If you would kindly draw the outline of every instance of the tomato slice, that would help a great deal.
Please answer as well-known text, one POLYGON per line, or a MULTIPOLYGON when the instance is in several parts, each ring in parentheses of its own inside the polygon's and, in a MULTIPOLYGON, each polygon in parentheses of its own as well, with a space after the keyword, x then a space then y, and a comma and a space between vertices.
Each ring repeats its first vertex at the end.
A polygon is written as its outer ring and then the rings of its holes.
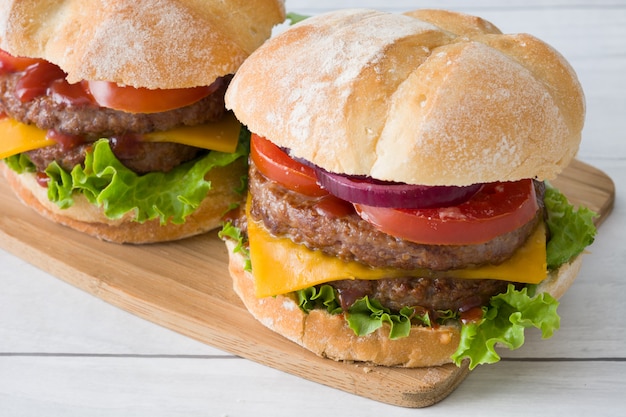
POLYGON ((323 196, 329 193, 318 185, 314 169, 294 160, 277 146, 268 140, 252 133, 251 140, 250 157, 259 171, 268 178, 279 183, 289 189, 310 196, 323 196))
MULTIPOLYGON (((221 77, 211 85, 190 88, 170 89, 157 89, 137 88, 129 86, 121 86, 113 82, 101 81, 86 81, 71 86, 72 92, 65 88, 72 95, 71 100, 77 97, 84 102, 93 98, 98 106, 100 106, 132 113, 154 113, 167 111, 193 104, 217 90, 224 81, 221 77)), ((19 98, 24 102, 46 93, 48 87, 55 81, 65 79, 65 74, 59 67, 44 60, 35 58, 16 57, 0 49, 0 73, 25 72, 23 79, 18 87, 19 98)))
POLYGON ((515 182, 499 182, 485 184, 470 200, 453 207, 422 209, 400 209, 368 206, 355 204, 356 211, 364 219, 383 232, 403 239, 423 244, 442 245, 463 245, 484 243, 498 236, 512 231, 527 223, 536 215, 538 208, 533 181, 528 179, 515 182))
POLYGON ((115 83, 106 81, 87 81, 88 89, 95 100, 100 106, 132 113, 154 113, 167 111, 186 106, 198 101, 212 93, 215 89, 214 85, 189 88, 173 89, 157 89, 137 88, 129 86, 121 86, 115 83))
POLYGON ((5 51, 0 49, 0 70, 7 73, 12 72, 17 72, 25 70, 28 67, 36 63, 45 62, 44 60, 36 58, 17 57, 10 54, 5 51))

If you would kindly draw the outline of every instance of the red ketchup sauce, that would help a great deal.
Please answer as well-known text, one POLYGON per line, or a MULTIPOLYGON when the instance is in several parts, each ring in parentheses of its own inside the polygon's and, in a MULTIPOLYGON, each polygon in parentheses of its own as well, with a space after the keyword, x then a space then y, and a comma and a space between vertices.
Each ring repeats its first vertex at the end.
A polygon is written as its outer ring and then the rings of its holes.
POLYGON ((88 89, 86 81, 72 84, 68 83, 64 78, 54 80, 48 85, 47 93, 55 102, 75 106, 98 106, 88 89))
POLYGON ((116 156, 121 159, 129 159, 136 155, 140 148, 140 145, 142 141, 142 135, 134 133, 128 133, 123 135, 113 136, 109 138, 109 142, 112 149, 116 156))
POLYGON ((481 307, 474 307, 466 311, 463 311, 460 316, 461 322, 465 324, 476 323, 481 320, 483 316, 483 312, 481 307))
MULTIPOLYGON (((24 104, 43 96, 48 96, 57 103, 69 106, 98 106, 86 87, 85 83, 69 84, 66 79, 66 73, 59 67, 43 59, 15 57, 0 49, 0 74, 18 74, 19 77, 15 85, 14 96, 24 104)), ((47 130, 47 137, 61 145, 65 152, 85 142, 85 138, 81 136, 62 133, 55 130, 47 130)), ((47 187, 49 180, 48 176, 43 172, 38 172, 35 177, 39 185, 47 187)))
POLYGON ((65 151, 69 150, 83 143, 86 140, 83 136, 67 134, 59 132, 52 129, 47 131, 47 137, 61 145, 62 149, 65 151))
POLYGON ((40 96, 46 95, 49 87, 52 82, 56 80, 65 78, 65 73, 58 67, 45 61, 40 61, 29 66, 23 71, 21 76, 16 85, 14 93, 17 98, 23 103, 31 101, 40 96))
POLYGON ((44 188, 47 188, 49 183, 50 179, 48 175, 42 172, 37 172, 35 176, 38 185, 44 188))
MULTIPOLYGON (((98 106, 89 92, 84 83, 69 84, 66 79, 66 73, 57 66, 42 59, 15 57, 10 55, 4 51, 0 50, 0 74, 20 74, 15 86, 14 94, 21 102, 26 103, 42 96, 49 96, 56 102, 71 106, 98 106)), ((84 142, 84 138, 80 136, 64 134, 50 129, 47 133, 47 137, 60 144, 64 150, 68 150, 84 142)))
POLYGON ((28 102, 45 95, 52 97, 58 103, 63 103, 69 105, 89 105, 98 106, 86 87, 85 83, 79 83, 71 84, 66 81, 66 73, 56 65, 42 59, 14 57, 0 50, 0 73, 20 73, 21 75, 16 84, 14 95, 22 102, 28 102))

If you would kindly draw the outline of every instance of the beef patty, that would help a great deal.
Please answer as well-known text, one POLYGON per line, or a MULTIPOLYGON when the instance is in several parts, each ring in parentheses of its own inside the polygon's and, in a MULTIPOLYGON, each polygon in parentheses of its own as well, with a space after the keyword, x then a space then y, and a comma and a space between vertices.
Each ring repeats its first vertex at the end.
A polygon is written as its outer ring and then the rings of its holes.
POLYGON ((419 307, 428 311, 436 317, 438 311, 452 310, 454 312, 464 312, 476 307, 487 305, 492 296, 505 292, 510 282, 489 279, 477 280, 446 278, 405 277, 376 280, 346 280, 330 282, 329 284, 336 289, 342 307, 345 311, 358 299, 365 296, 378 301, 385 307, 395 312, 406 306, 419 307))
POLYGON ((48 95, 39 96, 27 102, 21 102, 14 93, 20 73, 0 74, 0 109, 10 117, 26 124, 33 124, 44 130, 52 130, 64 134, 80 137, 74 146, 69 147, 60 144, 38 149, 28 152, 29 157, 41 172, 54 160, 67 170, 71 170, 74 165, 83 164, 86 152, 94 141, 101 138, 112 138, 111 147, 117 158, 130 169, 140 174, 155 171, 167 171, 195 157, 204 150, 182 144, 141 142, 136 135, 157 131, 163 131, 181 126, 191 126, 219 120, 225 115, 224 94, 232 76, 220 78, 216 82, 216 90, 208 96, 186 107, 158 113, 131 113, 90 105, 73 105, 48 95))
POLYGON ((538 224, 542 220, 544 184, 536 181, 536 188, 539 208, 535 217, 517 230, 507 233, 485 243, 472 245, 428 245, 411 242, 383 233, 352 211, 339 219, 327 215, 319 210, 320 199, 305 196, 291 191, 277 183, 267 179, 251 164, 249 180, 250 191, 252 195, 251 214, 254 219, 261 220, 267 229, 274 235, 290 237, 293 241, 346 261, 355 261, 375 267, 390 267, 408 270, 426 268, 437 271, 442 271, 489 264, 497 264, 509 258, 516 249, 523 245, 538 224))
POLYGON ((379 231, 352 211, 341 218, 324 215, 318 211, 319 198, 308 197, 291 191, 277 183, 269 180, 259 173, 252 163, 250 169, 251 217, 262 222, 273 235, 290 237, 293 241, 347 261, 355 261, 376 267, 393 267, 407 270, 407 277, 372 280, 343 280, 328 283, 336 289, 342 306, 346 309, 357 299, 367 295, 393 311, 397 311, 404 306, 418 306, 432 311, 443 310, 463 311, 486 304, 492 296, 505 291, 509 282, 499 280, 477 279, 470 280, 447 278, 443 271, 487 264, 496 264, 508 259, 513 252, 523 245, 538 223, 543 220, 543 198, 545 187, 542 182, 535 182, 539 210, 533 219, 520 228, 482 244, 449 246, 420 244, 399 239, 379 231), (414 277, 409 271, 422 268, 441 271, 436 277, 414 277))
POLYGON ((133 133, 139 134, 166 130, 185 125, 196 125, 207 122, 219 120, 225 112, 224 103, 224 94, 232 76, 218 79, 215 92, 193 104, 182 108, 156 113, 132 113, 91 105, 73 105, 45 94, 26 102, 19 101, 14 92, 21 73, 0 74, 0 104, 4 112, 12 118, 26 124, 33 124, 44 130, 51 130, 70 135, 83 136, 92 141, 96 139, 133 133))
MULTIPOLYGON (((120 162, 137 174, 143 174, 156 171, 167 172, 183 163, 193 159, 204 151, 203 149, 176 143, 154 143, 137 141, 129 138, 119 140, 115 139, 109 140, 112 151, 120 162)), ((55 161, 65 170, 69 172, 77 165, 83 165, 86 152, 91 149, 93 142, 85 142, 68 149, 61 145, 54 145, 30 151, 26 153, 39 172, 43 172, 51 162, 55 161)))

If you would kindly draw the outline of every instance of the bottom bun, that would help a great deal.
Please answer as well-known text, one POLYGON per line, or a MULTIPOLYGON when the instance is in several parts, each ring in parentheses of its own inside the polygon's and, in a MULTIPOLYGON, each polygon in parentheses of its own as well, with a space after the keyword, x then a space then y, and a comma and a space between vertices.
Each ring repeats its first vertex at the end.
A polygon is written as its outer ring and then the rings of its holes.
MULTIPOLYGON (((255 296, 253 274, 244 270, 245 260, 241 254, 233 252, 236 243, 229 239, 225 241, 229 255, 229 269, 233 282, 233 288, 251 314, 265 326, 318 355, 338 361, 353 361, 364 362, 374 365, 406 367, 411 368, 437 366, 452 362, 451 357, 458 347, 461 327, 457 325, 448 325, 431 328, 420 326, 413 326, 408 337, 392 340, 388 339, 389 327, 386 323, 378 330, 366 336, 356 336, 345 320, 342 315, 332 315, 323 310, 314 310, 307 314, 300 309, 294 299, 286 296, 259 298, 255 296)), ((582 257, 579 256, 553 273, 538 287, 538 291, 549 292, 558 299, 573 282, 580 268, 582 257)))
POLYGON ((197 210, 187 217, 185 223, 161 225, 158 219, 141 223, 131 220, 131 213, 119 219, 110 219, 105 216, 101 208, 91 203, 82 195, 76 195, 72 206, 66 209, 61 209, 47 198, 47 189, 39 185, 34 174, 17 174, 1 161, 0 168, 13 191, 24 204, 52 221, 103 240, 119 243, 141 244, 177 240, 203 233, 216 228, 221 224, 222 217, 232 204, 242 200, 242 195, 235 190, 241 186, 241 177, 246 174, 245 158, 240 158, 229 166, 213 168, 207 175, 206 180, 211 181, 212 189, 197 210))

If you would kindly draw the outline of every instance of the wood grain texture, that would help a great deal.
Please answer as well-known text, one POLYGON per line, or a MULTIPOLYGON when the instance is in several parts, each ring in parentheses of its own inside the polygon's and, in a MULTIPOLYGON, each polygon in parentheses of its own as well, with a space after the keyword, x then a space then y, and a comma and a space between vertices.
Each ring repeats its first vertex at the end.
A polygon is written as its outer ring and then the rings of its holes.
MULTIPOLYGON (((340 363, 318 357, 267 329, 251 317, 233 291, 227 268, 226 248, 215 232, 178 242, 143 246, 124 246, 100 241, 47 221, 24 207, 14 198, 3 178, 0 182, 0 209, 3 214, 0 218, 0 246, 57 277, 127 311, 220 349, 286 372, 351 393, 386 403, 407 407, 424 407, 440 401, 456 388, 469 373, 466 367, 458 368, 452 365, 423 369, 407 369, 375 367, 352 363, 340 363)), ((575 161, 554 183, 576 204, 583 204, 600 213, 599 222, 606 218, 612 209, 615 191, 613 182, 602 172, 579 161, 575 161)))
POLYGON ((574 160, 567 169, 563 171, 559 177, 552 182, 553 185, 565 193, 572 204, 585 206, 600 215, 595 219, 596 225, 600 225, 610 214, 613 208, 615 197, 615 186, 611 178, 601 171, 593 167, 578 160, 574 160))

